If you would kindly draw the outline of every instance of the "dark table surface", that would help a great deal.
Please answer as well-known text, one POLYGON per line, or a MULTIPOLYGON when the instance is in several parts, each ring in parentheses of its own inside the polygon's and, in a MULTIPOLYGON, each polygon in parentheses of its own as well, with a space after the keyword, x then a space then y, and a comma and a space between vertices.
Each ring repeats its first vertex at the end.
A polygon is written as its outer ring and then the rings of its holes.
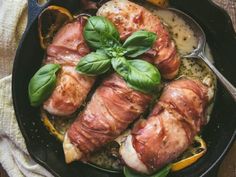
MULTIPOLYGON (((236 177, 236 140, 233 145, 225 157, 218 170, 217 171, 212 173, 210 177, 236 177)), ((213 0, 215 3, 223 8, 228 12, 231 17, 232 21, 234 25, 235 31, 236 29, 236 0, 213 0)), ((5 172, 0 163, 0 177, 8 177, 7 173, 5 172)))

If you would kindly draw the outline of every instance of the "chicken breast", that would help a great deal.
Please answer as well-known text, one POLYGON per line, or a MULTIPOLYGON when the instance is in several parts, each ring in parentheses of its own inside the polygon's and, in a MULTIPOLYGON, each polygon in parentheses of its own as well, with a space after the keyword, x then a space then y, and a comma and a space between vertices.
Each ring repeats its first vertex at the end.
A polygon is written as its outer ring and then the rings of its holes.
POLYGON ((181 79, 170 83, 164 90, 162 95, 147 120, 142 121, 133 128, 131 135, 130 134, 120 149, 120 153, 125 163, 131 168, 141 173, 150 174, 161 168, 175 159, 187 149, 192 142, 194 137, 200 130, 202 126, 206 123, 205 112, 208 101, 208 88, 198 81, 186 79, 181 79), (133 157, 137 158, 134 162, 133 157))
POLYGON ((85 20, 82 16, 75 21, 64 26, 59 31, 54 38, 51 45, 47 49, 47 56, 45 62, 46 64, 51 63, 55 63, 59 64, 63 67, 57 77, 57 82, 56 87, 53 92, 49 99, 44 102, 43 107, 45 110, 54 115, 61 116, 68 116, 75 112, 81 105, 85 99, 92 86, 94 82, 95 78, 79 74, 75 69, 77 64, 83 56, 87 55, 90 51, 84 40, 83 35, 83 27, 85 24, 85 20))
POLYGON ((98 10, 97 15, 99 16, 103 16, 109 19, 117 28, 120 34, 122 42, 129 37, 133 32, 144 29, 145 30, 156 33, 158 37, 152 49, 150 50, 144 55, 142 57, 150 62, 154 63, 159 69, 162 75, 166 79, 170 79, 174 78, 177 74, 179 69, 180 63, 180 58, 176 50, 175 44, 170 38, 170 36, 167 30, 159 18, 143 7, 131 2, 127 0, 113 0, 106 3, 98 10))
POLYGON ((86 156, 92 152, 99 149, 110 141, 113 140, 121 134, 128 126, 132 122, 137 118, 144 112, 148 105, 151 100, 151 96, 134 90, 127 86, 126 82, 116 74, 113 74, 103 81, 101 85, 95 92, 91 100, 88 104, 83 113, 80 115, 78 117, 68 130, 63 145, 66 161, 68 163, 74 160, 80 160, 81 158, 86 161, 86 156))

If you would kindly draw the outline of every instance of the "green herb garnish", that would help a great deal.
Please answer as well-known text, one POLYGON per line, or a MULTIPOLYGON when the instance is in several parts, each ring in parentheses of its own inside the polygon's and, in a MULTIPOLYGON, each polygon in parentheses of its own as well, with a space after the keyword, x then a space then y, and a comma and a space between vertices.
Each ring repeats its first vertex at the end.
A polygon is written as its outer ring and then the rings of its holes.
POLYGON ((171 168, 171 164, 170 164, 166 166, 160 170, 155 173, 151 175, 146 175, 138 173, 134 171, 126 166, 125 166, 123 170, 124 172, 125 177, 166 177, 169 173, 171 168))
POLYGON ((125 41, 123 45, 120 42, 119 34, 117 30, 113 24, 109 20, 104 17, 99 16, 95 16, 89 18, 87 23, 84 29, 84 37, 89 46, 98 51, 89 54, 81 59, 76 68, 78 72, 89 75, 98 75, 106 72, 110 69, 111 65, 115 71, 125 80, 130 87, 134 89, 145 93, 149 93, 153 91, 157 86, 160 82, 161 78, 160 74, 157 68, 151 64, 145 61, 136 59, 135 58, 143 54, 152 47, 158 36, 154 33, 142 30, 135 32, 125 41), (126 57, 131 58, 135 60, 127 60, 126 57), (100 50, 104 50, 102 54, 100 50))

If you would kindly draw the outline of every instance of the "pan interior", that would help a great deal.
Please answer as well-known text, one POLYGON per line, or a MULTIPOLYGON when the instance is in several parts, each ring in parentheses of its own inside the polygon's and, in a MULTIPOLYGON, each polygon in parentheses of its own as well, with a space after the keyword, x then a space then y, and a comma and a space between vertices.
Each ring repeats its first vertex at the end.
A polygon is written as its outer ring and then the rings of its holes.
MULTIPOLYGON (((156 15, 161 19, 163 23, 168 29, 177 46, 180 55, 184 55, 192 50, 197 46, 197 42, 193 32, 189 26, 185 23, 182 18, 177 16, 172 12, 164 9, 158 8, 148 3, 142 3, 142 5, 156 15)), ((88 164, 98 168, 106 171, 117 172, 121 171, 123 169, 123 165, 119 155, 119 145, 116 141, 112 141, 103 148, 96 152, 91 155, 88 160, 88 164)), ((176 79, 184 77, 189 77, 194 79, 198 79, 209 86, 211 91, 212 97, 215 95, 216 89, 216 79, 214 75, 211 71, 205 64, 202 60, 191 59, 181 58, 182 65, 181 63, 180 71, 176 79)), ((86 104, 90 99, 96 89, 98 83, 91 91, 84 105, 69 119, 63 119, 60 117, 52 116, 43 111, 41 117, 46 114, 50 121, 59 133, 63 136, 70 125, 76 118, 79 113, 86 107, 86 104)), ((213 101, 209 106, 207 110, 207 118, 209 122, 213 105, 213 101)), ((208 46, 206 50, 208 57, 213 61, 212 55, 208 46)), ((53 130, 49 128, 49 132, 50 130, 53 135, 53 130)), ((123 138, 118 137, 119 140, 123 138)), ((146 117, 145 115, 140 117, 146 117)), ((146 116, 148 113, 146 111, 146 116)), ((46 125, 47 127, 51 126, 46 125)), ((100 78, 98 82, 100 82, 100 78)), ((167 83, 167 81, 164 82, 167 83)))
MULTIPOLYGON (((32 158, 51 172, 54 176, 63 177, 75 177, 80 176, 87 177, 91 176, 102 177, 123 177, 122 174, 107 173, 79 162, 76 162, 69 165, 65 163, 64 155, 61 142, 48 132, 41 120, 40 113, 40 109, 31 107, 28 100, 27 91, 28 84, 30 79, 33 75, 40 67, 44 56, 44 52, 40 46, 38 36, 37 19, 28 28, 18 48, 14 62, 12 88, 14 108, 18 123, 25 140, 28 150, 32 158)), ((193 17, 202 27, 206 34, 207 40, 217 68, 221 71, 223 75, 231 81, 233 85, 236 85, 235 77, 236 73, 235 67, 236 63, 235 57, 236 35, 228 15, 220 9, 212 4, 211 1, 201 0, 197 1, 193 0, 169 0, 171 6, 181 10, 193 17)), ((207 152, 203 158, 190 167, 179 172, 170 174, 171 177, 180 177, 184 176, 193 177, 206 175, 210 170, 214 168, 219 161, 223 156, 234 140, 235 133, 236 117, 235 104, 230 96, 219 83, 217 87, 216 99, 212 114, 211 119, 207 126, 202 129, 202 136, 208 146, 207 152)), ((73 13, 78 13, 78 10, 81 5, 80 1, 71 0, 63 1, 51 0, 49 5, 55 5, 62 6, 68 9, 73 13)), ((88 13, 96 14, 92 11, 88 13)), ((138 1, 142 3, 145 1, 138 1)))

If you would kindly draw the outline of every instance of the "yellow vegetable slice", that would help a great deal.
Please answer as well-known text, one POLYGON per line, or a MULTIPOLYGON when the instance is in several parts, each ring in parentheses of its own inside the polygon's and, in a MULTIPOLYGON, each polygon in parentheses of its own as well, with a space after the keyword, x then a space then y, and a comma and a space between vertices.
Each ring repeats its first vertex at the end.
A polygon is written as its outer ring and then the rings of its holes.
POLYGON ((42 48, 44 49, 48 48, 47 47, 51 42, 56 32, 65 24, 74 19, 71 13, 66 9, 62 7, 58 6, 50 6, 48 7, 42 11, 38 18, 38 27, 40 42, 42 48))
POLYGON ((166 7, 168 3, 168 1, 166 0, 146 0, 149 2, 160 7, 166 7))
POLYGON ((57 130, 56 129, 52 123, 49 119, 45 112, 43 111, 41 111, 41 118, 44 124, 48 129, 50 133, 56 137, 61 141, 63 141, 64 137, 63 134, 62 134, 57 130))
POLYGON ((194 141, 194 143, 196 143, 199 145, 196 147, 192 147, 194 146, 189 147, 185 154, 191 154, 190 156, 188 155, 185 159, 184 157, 180 160, 172 164, 171 170, 174 171, 178 171, 183 169, 193 164, 194 163, 206 153, 207 149, 206 144, 202 138, 198 136, 195 136, 194 141))

